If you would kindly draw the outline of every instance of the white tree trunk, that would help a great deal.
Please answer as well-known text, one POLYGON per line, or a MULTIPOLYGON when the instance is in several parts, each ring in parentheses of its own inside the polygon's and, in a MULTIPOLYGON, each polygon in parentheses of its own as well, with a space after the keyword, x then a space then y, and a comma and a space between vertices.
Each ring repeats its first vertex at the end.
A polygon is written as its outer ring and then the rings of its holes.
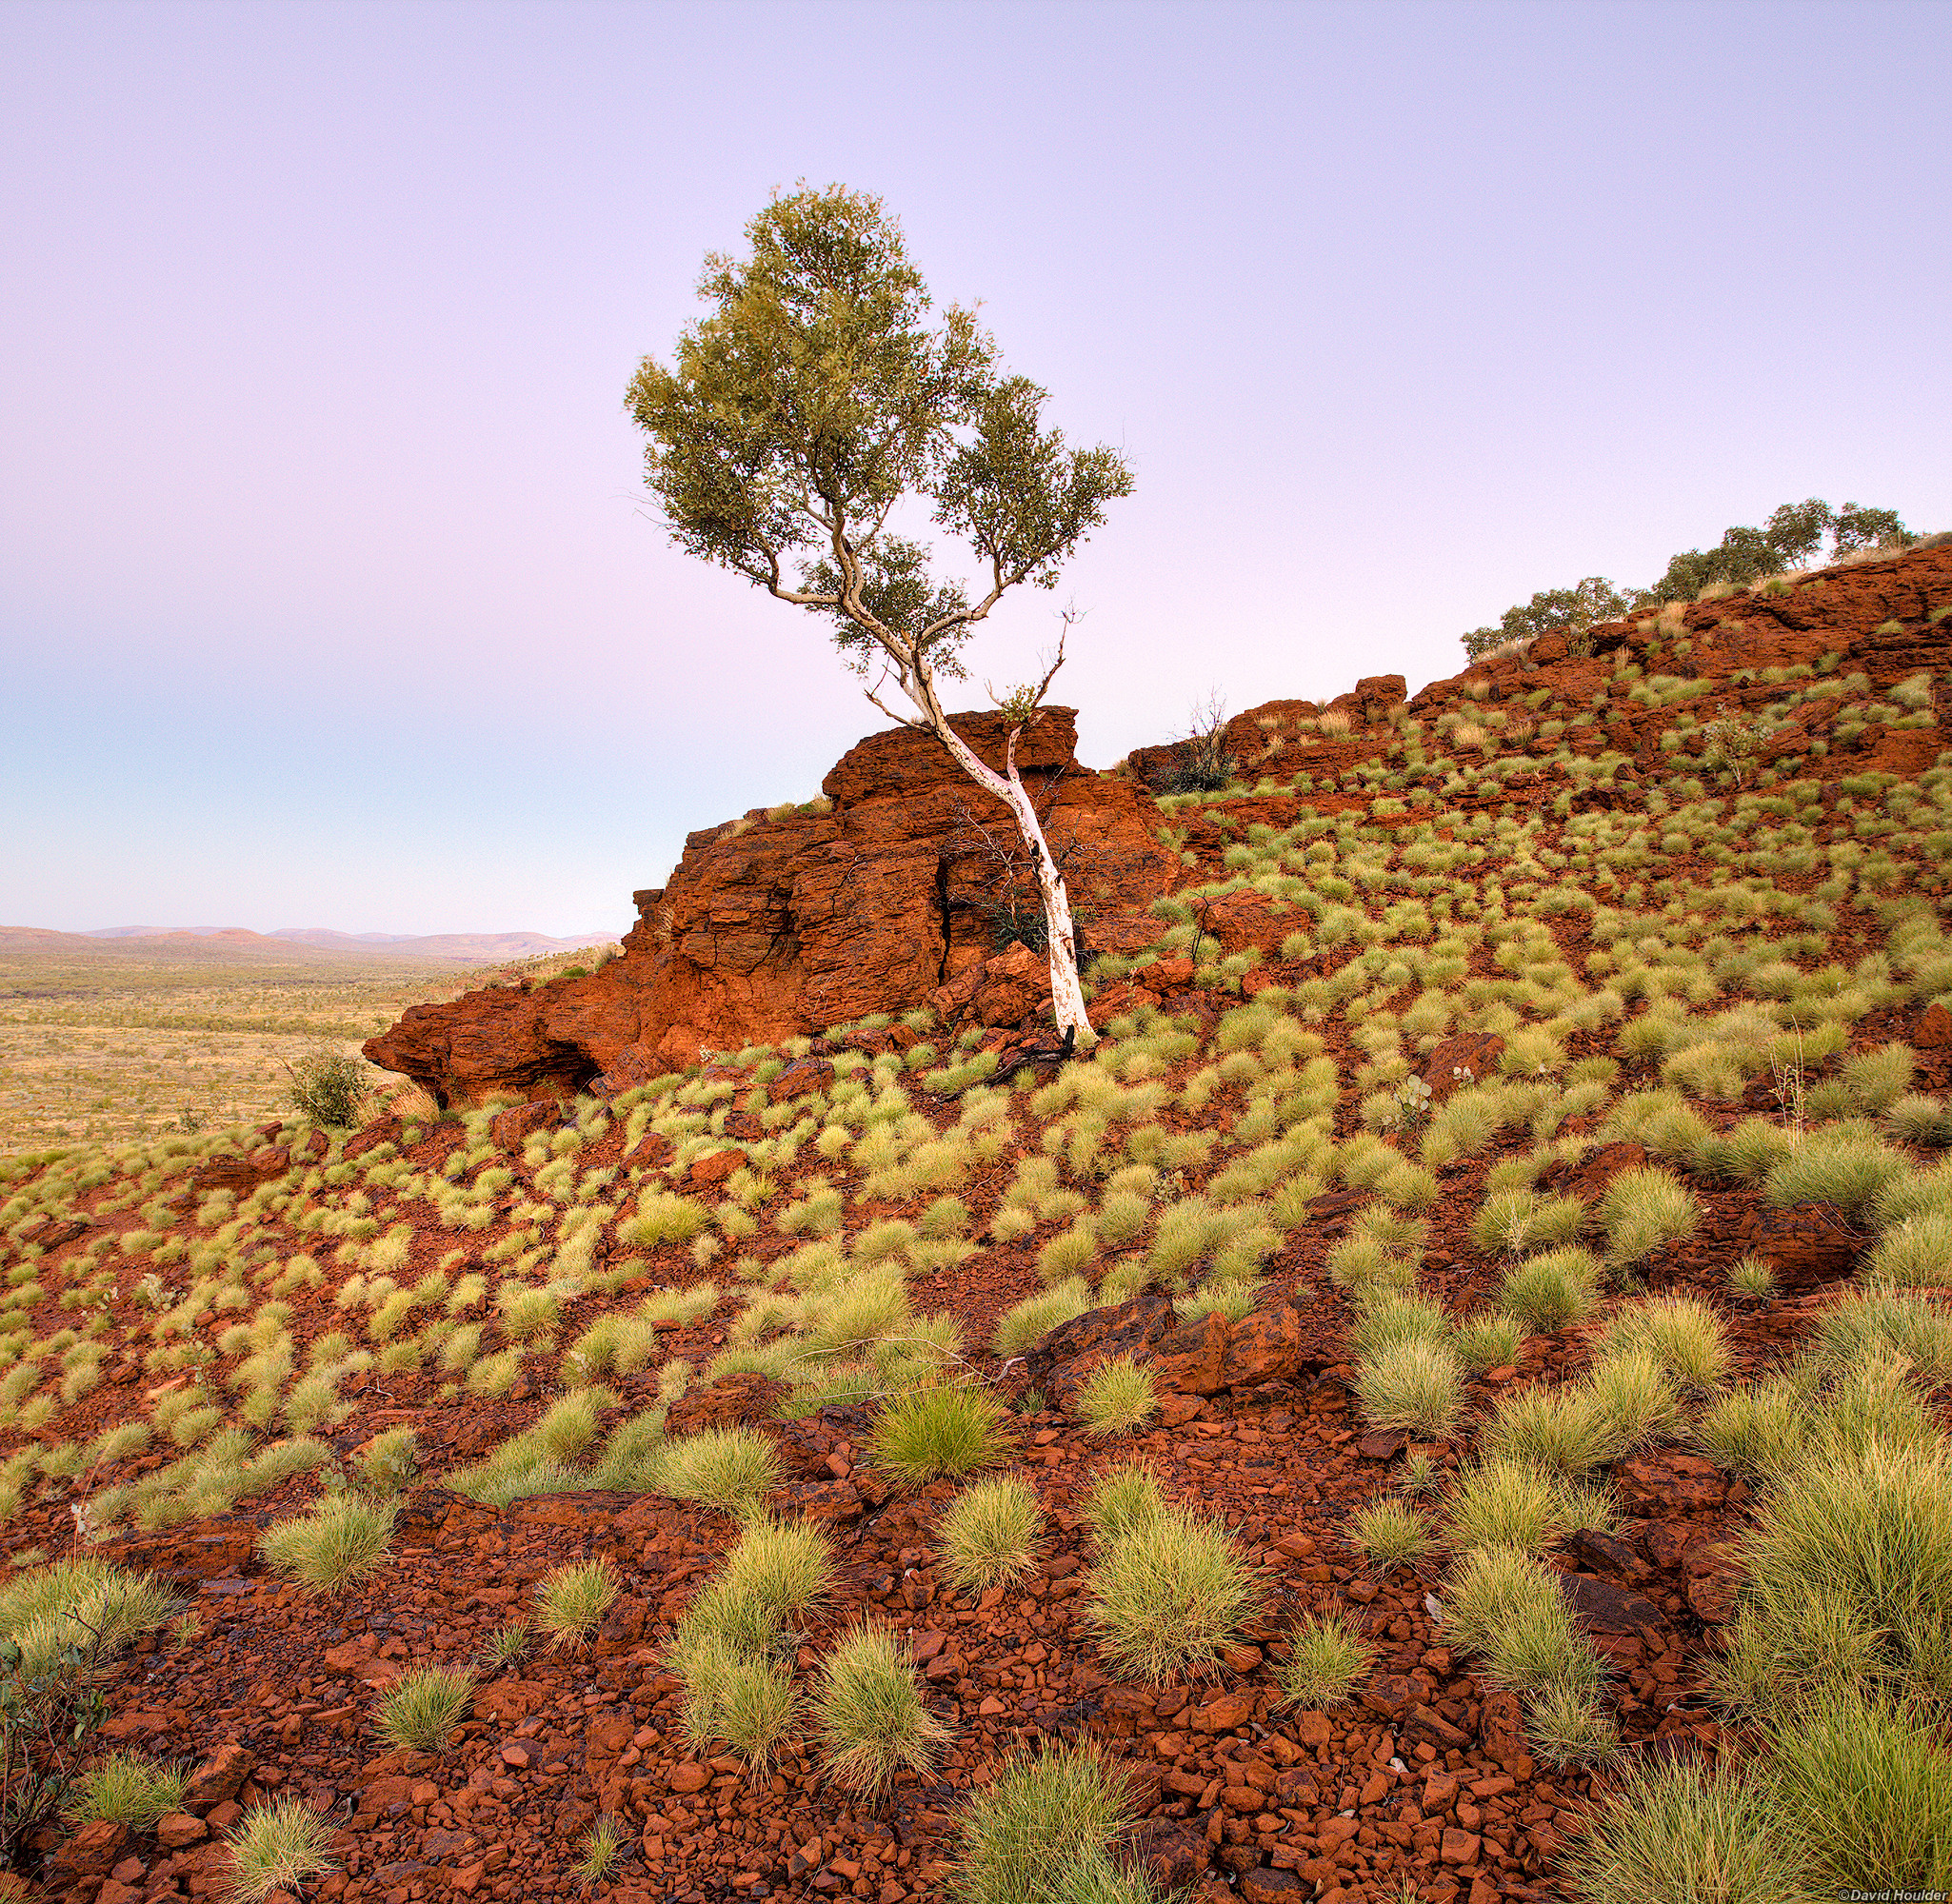
POLYGON ((950 728, 946 718, 930 721, 930 725, 969 777, 1008 807, 1035 865, 1046 922, 1049 971, 1055 1019, 1059 1030, 1072 1033, 1074 1050, 1088 1050, 1099 1037, 1089 1022, 1078 972, 1074 927, 1065 883, 1048 851, 1033 802, 1014 765, 1014 730, 1007 735, 1005 775, 996 773, 950 728))

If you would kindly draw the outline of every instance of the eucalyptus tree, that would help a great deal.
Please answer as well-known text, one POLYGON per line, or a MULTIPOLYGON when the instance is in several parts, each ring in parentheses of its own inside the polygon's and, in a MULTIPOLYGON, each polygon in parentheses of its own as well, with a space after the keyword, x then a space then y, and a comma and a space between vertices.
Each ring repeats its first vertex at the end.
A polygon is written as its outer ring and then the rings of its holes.
POLYGON ((647 356, 629 384, 626 407, 647 436, 647 478, 675 543, 821 619, 875 705, 900 724, 933 733, 970 779, 1009 809, 1035 869, 1045 914, 1056 1021, 1080 1046, 1094 1042, 1080 986, 1068 894, 1015 762, 1018 740, 1035 722, 1064 657, 1064 634, 1043 677, 991 697, 1006 718, 1004 765, 992 769, 948 724, 941 684, 966 675, 964 645, 1011 588, 1055 586, 1062 565, 1133 484, 1126 462, 1108 446, 1075 450, 1041 420, 1049 393, 1024 377, 1004 372, 995 344, 971 310, 949 305, 931 325, 931 299, 895 221, 871 194, 803 188, 769 203, 748 225, 749 257, 707 256, 698 293, 708 308, 680 335, 669 368, 647 356), (973 581, 937 566, 927 526, 964 546, 973 581))

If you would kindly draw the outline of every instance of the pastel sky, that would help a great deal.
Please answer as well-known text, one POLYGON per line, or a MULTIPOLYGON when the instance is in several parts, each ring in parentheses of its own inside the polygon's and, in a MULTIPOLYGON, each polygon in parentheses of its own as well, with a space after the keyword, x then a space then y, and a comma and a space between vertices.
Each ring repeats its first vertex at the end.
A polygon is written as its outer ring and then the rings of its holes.
MULTIPOLYGON (((1072 566, 1061 596, 1085 610, 1061 684, 1092 764, 1172 734, 1211 688, 1234 709, 1397 670, 1417 685, 1461 665, 1457 637, 1533 592, 1593 573, 1643 584, 1671 555, 1808 494, 1898 507, 1915 528, 1952 527, 1952 149, 1942 119, 1952 17, 1947 5, 932 5, 31 4, 0 8, 0 922, 76 929, 133 922, 393 931, 623 929, 632 888, 663 883, 689 829, 816 788, 844 749, 881 724, 812 621, 672 550, 646 504, 624 384, 694 315, 698 270, 779 188, 839 181, 884 195, 940 300, 979 301, 1009 364, 1046 385, 1071 437, 1123 446, 1139 485, 1072 566)), ((1019 679, 1054 633, 1049 596, 1002 610, 971 651, 979 678, 1019 679)))

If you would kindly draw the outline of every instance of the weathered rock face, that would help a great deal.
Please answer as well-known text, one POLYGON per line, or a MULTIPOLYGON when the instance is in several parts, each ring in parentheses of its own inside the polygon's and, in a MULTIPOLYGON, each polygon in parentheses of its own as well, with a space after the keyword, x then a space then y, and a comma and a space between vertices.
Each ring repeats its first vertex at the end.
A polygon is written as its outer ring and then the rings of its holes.
MULTIPOLYGON (((973 972, 987 1023, 1007 1000, 1034 1006, 1039 990, 1021 955, 985 985, 982 969, 998 949, 994 914, 1006 876, 995 850, 1022 853, 1009 813, 966 779, 933 736, 901 728, 863 740, 826 777, 827 810, 754 817, 692 835, 667 886, 638 893, 639 922, 624 942, 625 955, 592 973, 528 991, 490 987, 445 1003, 415 1007, 364 1048, 373 1062, 419 1081, 443 1102, 476 1101, 497 1091, 537 1096, 604 1083, 624 1089, 710 1050, 780 1041, 875 1013, 906 1011, 973 972)), ((1071 850, 1066 875, 1087 946, 1148 943, 1157 926, 1137 923, 1150 901, 1177 883, 1178 862, 1156 839, 1157 810, 1136 786, 1076 764, 1074 710, 1052 708, 1020 744, 1017 766, 1036 798, 1053 852, 1071 850)), ((1002 767, 1004 725, 994 713, 953 716, 955 728, 984 760, 1002 767)))

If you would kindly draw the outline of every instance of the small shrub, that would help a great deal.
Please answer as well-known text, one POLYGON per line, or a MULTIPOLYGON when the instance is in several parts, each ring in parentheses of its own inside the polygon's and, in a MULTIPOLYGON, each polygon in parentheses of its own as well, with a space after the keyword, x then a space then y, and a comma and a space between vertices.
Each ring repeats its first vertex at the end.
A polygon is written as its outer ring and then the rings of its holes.
POLYGON ((1083 1511, 1096 1544, 1101 1549, 1113 1544, 1127 1534, 1164 1516, 1167 1511, 1165 1498, 1154 1472, 1145 1465, 1134 1463, 1103 1470, 1097 1475, 1086 1497, 1083 1511))
POLYGON ((756 1781, 763 1777, 780 1742, 791 1730, 798 1705, 789 1667, 712 1637, 683 1636, 673 1654, 673 1664, 687 1687, 682 1727, 694 1747, 721 1738, 747 1759, 756 1781))
POLYGON ((1462 1368, 1446 1343, 1413 1339, 1382 1349, 1359 1368, 1356 1390, 1366 1420, 1373 1429, 1400 1429, 1425 1438, 1447 1438, 1456 1427, 1463 1404, 1462 1368))
POLYGON ((1554 1390, 1537 1386, 1504 1397, 1480 1433, 1479 1452, 1486 1460, 1504 1460, 1578 1478, 1615 1458, 1619 1452, 1614 1426, 1589 1387, 1568 1386, 1554 1390))
POLYGON ((1107 1848, 1130 1817, 1131 1804, 1125 1785, 1090 1747, 1064 1748, 1011 1758, 988 1789, 974 1792, 959 1822, 960 1854, 953 1893, 962 1904, 1138 1904, 1145 1894, 1120 1893, 1107 1848))
POLYGON ((1725 1760, 1633 1761, 1611 1796, 1588 1815, 1588 1830, 1574 1843, 1564 1868, 1575 1895, 1593 1904, 1809 1904, 1815 1874, 1799 1840, 1786 1829, 1768 1791, 1730 1768, 1725 1760))
POLYGON ((597 1633, 606 1613, 618 1597, 619 1586, 613 1566, 607 1558, 600 1557, 585 1562, 559 1567, 547 1576, 535 1590, 536 1623, 556 1647, 580 1645, 597 1633))
POLYGON ((1135 1429, 1144 1424, 1157 1410, 1156 1385, 1151 1372, 1133 1363, 1127 1356, 1105 1361, 1081 1383, 1076 1396, 1078 1414, 1088 1433, 1102 1437, 1135 1429))
POLYGON ((318 1125, 346 1128, 357 1122, 360 1104, 370 1085, 371 1070, 362 1059, 325 1048, 306 1055, 286 1066, 291 1081, 287 1095, 294 1109, 318 1125))
POLYGON ((309 1514, 274 1525, 259 1537, 259 1551, 271 1567, 296 1579, 311 1593, 329 1593, 376 1570, 385 1560, 396 1512, 390 1503, 372 1502, 354 1495, 326 1496, 309 1514))
POLYGON ((1282 1669, 1281 1681, 1285 1701, 1307 1708, 1324 1708, 1348 1697, 1356 1681, 1368 1670, 1375 1651, 1337 1616, 1321 1620, 1310 1615, 1290 1634, 1288 1656, 1282 1669))
POLYGON ((779 1457, 773 1442, 748 1428, 736 1426, 707 1430, 667 1441, 654 1459, 657 1491, 729 1513, 752 1513, 780 1478, 779 1457))
POLYGON ((1236 1636, 1239 1626, 1260 1604, 1259 1588, 1222 1528, 1170 1510, 1132 1528, 1105 1550, 1090 1577, 1091 1596, 1086 1618, 1100 1629, 1100 1649, 1122 1670, 1157 1680, 1179 1667, 1212 1658, 1236 1636))
POLYGON ((944 1577, 962 1589, 983 1588, 1014 1580, 1032 1571, 1033 1548, 1043 1517, 1035 1493, 1022 1480, 1011 1478, 976 1483, 961 1491, 945 1510, 937 1531, 944 1557, 944 1577))
POLYGON ((445 1749, 471 1704, 475 1689, 474 1676, 465 1671, 424 1668, 408 1673, 380 1702, 375 1716, 376 1732, 386 1743, 397 1749, 431 1753, 445 1749))
POLYGON ((1843 1124, 1805 1131, 1793 1150, 1770 1170, 1764 1181, 1763 1198, 1771 1206, 1784 1208, 1807 1201, 1830 1202, 1854 1220, 1867 1215, 1882 1191, 1911 1171, 1905 1154, 1883 1142, 1868 1125, 1843 1124))
POLYGON ((530 1634, 527 1621, 515 1621, 504 1625, 493 1632, 484 1644, 480 1657, 484 1668, 490 1672, 499 1672, 513 1663, 526 1651, 530 1634))
POLYGON ((251 1807, 226 1836, 230 1895, 242 1904, 259 1904, 276 1892, 296 1892, 301 1886, 333 1868, 328 1853, 335 1829, 331 1821, 293 1796, 251 1807))
POLYGON ((188 1774, 134 1751, 116 1751, 100 1765, 74 1781, 62 1799, 62 1815, 76 1822, 103 1819, 125 1824, 137 1831, 149 1831, 164 1815, 181 1810, 188 1774))
POLYGON ((917 1486, 938 1476, 960 1477, 997 1463, 1007 1451, 1006 1411, 985 1390, 962 1385, 922 1388, 898 1397, 884 1407, 875 1423, 870 1441, 873 1462, 903 1485, 917 1486))
POLYGON ((884 1627, 863 1625, 847 1636, 823 1661, 813 1710, 834 1776, 852 1790, 872 1795, 886 1788, 901 1769, 925 1774, 950 1733, 925 1706, 915 1682, 913 1662, 905 1643, 884 1627))

